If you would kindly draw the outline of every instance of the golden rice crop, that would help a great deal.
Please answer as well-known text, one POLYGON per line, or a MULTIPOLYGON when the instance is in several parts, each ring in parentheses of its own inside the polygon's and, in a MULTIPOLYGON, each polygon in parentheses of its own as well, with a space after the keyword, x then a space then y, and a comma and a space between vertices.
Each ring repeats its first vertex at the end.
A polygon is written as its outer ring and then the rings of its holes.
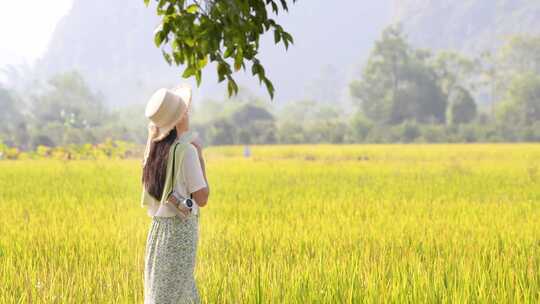
MULTIPOLYGON (((242 158, 242 147, 212 148, 206 151, 211 194, 208 206, 201 210, 196 277, 203 302, 212 303, 348 303, 415 302, 522 302, 537 303, 540 299, 540 145, 443 145, 267 146, 253 147, 251 159, 242 158)), ((144 245, 151 220, 139 205, 140 187, 140 160, 63 161, 47 160, 0 161, 0 303, 142 303, 144 245)))

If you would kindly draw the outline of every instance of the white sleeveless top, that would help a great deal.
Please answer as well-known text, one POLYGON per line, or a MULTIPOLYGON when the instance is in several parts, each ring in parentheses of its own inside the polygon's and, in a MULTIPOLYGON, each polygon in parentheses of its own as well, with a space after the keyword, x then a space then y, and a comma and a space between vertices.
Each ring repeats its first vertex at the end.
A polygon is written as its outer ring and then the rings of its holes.
MULTIPOLYGON (((189 198, 190 194, 208 186, 205 181, 201 166, 197 149, 192 144, 188 144, 186 148, 183 160, 181 164, 181 169, 176 171, 174 190, 183 197, 189 198)), ((168 204, 162 205, 152 197, 148 196, 150 200, 150 204, 148 205, 147 212, 149 216, 172 217, 178 214, 171 208, 175 208, 168 204)), ((193 208, 194 208, 193 212, 198 213, 198 204, 196 203, 193 208)))

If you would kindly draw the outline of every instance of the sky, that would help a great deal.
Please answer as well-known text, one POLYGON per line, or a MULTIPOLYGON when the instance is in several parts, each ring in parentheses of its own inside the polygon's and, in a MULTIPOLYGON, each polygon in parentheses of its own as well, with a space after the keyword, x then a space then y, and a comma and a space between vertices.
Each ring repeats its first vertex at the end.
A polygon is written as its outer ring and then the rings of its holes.
MULTIPOLYGON (((261 42, 260 56, 277 90, 276 101, 297 100, 306 98, 331 100, 327 95, 341 94, 348 95, 348 80, 359 73, 358 63, 363 61, 376 37, 387 22, 387 13, 391 0, 346 0, 348 10, 343 10, 343 6, 328 6, 328 0, 310 0, 297 2, 289 13, 280 15, 277 20, 295 37, 294 46, 285 52, 283 46, 276 47, 273 42, 273 35, 266 35, 261 42)), ((27 63, 31 65, 46 51, 57 23, 61 18, 69 13, 74 0, 0 0, 0 80, 2 80, 2 65, 27 63)), ((225 83, 218 84, 214 70, 204 75, 205 85, 201 89, 207 97, 222 98, 226 89, 225 83)), ((249 72, 234 75, 240 85, 247 88, 257 96, 267 96, 266 91, 249 72)), ((96 9, 91 16, 95 16, 103 6, 114 0, 85 0, 76 3, 75 9, 96 9)), ((94 88, 106 94, 110 93, 108 87, 96 80, 100 77, 99 73, 90 73, 85 75, 94 88)), ((163 63, 161 55, 153 45, 148 44, 148 49, 154 50, 159 62, 163 63)), ((132 66, 128 61, 118 59, 123 65, 132 66)), ((177 82, 178 76, 176 71, 170 77, 177 82)), ((87 19, 78 26, 92 24, 87 19)), ((142 0, 123 0, 137 2, 143 7, 142 0)), ((99 38, 111 39, 112 46, 114 37, 105 36, 99 38)), ((87 31, 95 36, 91 27, 87 31)), ((69 49, 70 45, 65 44, 62 48, 69 49)), ((95 56, 87 60, 100 60, 95 56)), ((142 37, 137 43, 144 41, 142 37)), ((66 60, 71 63, 76 60, 66 60)), ((113 98, 120 100, 124 98, 113 98)))
POLYGON ((32 63, 43 54, 51 37, 55 27, 60 18, 68 13, 71 6, 72 0, 26 0, 22 1, 6 0, 0 0, 0 65, 12 64, 16 64, 24 62, 32 63))

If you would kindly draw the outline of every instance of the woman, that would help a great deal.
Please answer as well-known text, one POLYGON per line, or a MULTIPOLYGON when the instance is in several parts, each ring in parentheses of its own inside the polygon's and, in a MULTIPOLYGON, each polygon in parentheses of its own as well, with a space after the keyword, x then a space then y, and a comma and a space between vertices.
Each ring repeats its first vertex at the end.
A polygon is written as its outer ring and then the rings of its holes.
POLYGON ((185 85, 173 90, 161 89, 155 92, 146 106, 145 115, 150 120, 148 140, 143 161, 142 185, 143 183, 142 206, 147 208, 152 220, 147 239, 145 255, 144 286, 144 303, 200 303, 199 295, 194 276, 198 238, 199 207, 203 207, 207 204, 209 189, 201 147, 198 141, 192 139, 189 130, 189 117, 191 101, 191 89, 185 85), (195 202, 191 208, 186 207, 186 198, 190 198, 195 202))

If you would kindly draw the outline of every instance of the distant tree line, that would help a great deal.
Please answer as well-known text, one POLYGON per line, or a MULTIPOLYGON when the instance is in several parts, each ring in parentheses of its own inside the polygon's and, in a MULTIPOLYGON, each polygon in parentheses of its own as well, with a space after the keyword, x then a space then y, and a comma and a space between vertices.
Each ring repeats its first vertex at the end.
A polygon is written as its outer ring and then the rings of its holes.
POLYGON ((67 145, 71 144, 80 145, 88 143, 94 144, 103 143, 108 139, 113 139, 131 142, 141 142, 145 135, 139 130, 145 126, 134 117, 133 109, 111 110, 106 108, 103 102, 103 96, 92 91, 78 72, 73 71, 57 75, 49 79, 45 83, 35 80, 28 81, 29 77, 19 77, 24 80, 12 89, 0 88, 0 143, 23 150, 33 150, 40 146, 50 147, 67 145))
POLYGON ((352 121, 353 141, 384 142, 409 142, 414 141, 437 142, 514 141, 540 141, 540 36, 515 36, 508 39, 504 45, 493 54, 487 52, 475 58, 470 58, 455 52, 446 51, 435 54, 429 51, 415 48, 409 44, 399 26, 393 26, 386 29, 376 44, 363 71, 361 79, 352 82, 350 86, 351 93, 355 98, 358 110, 352 121))
MULTIPOLYGON (((338 103, 323 104, 308 100, 289 103, 281 109, 272 111, 265 102, 243 97, 227 110, 220 110, 214 119, 200 123, 195 126, 209 143, 213 144, 280 143, 288 144, 303 143, 382 143, 405 142, 493 142, 540 141, 540 36, 515 36, 508 38, 504 45, 492 53, 486 52, 474 58, 450 51, 433 52, 415 48, 408 43, 400 25, 387 28, 375 45, 362 71, 361 78, 350 83, 350 92, 355 104, 350 108, 341 107, 338 103)), ((224 107, 223 103, 215 102, 209 106, 216 109, 224 107)))
MULTIPOLYGON (((251 144, 348 143, 437 142, 493 142, 540 141, 540 36, 512 36, 497 50, 473 58, 451 51, 433 52, 412 47, 399 26, 393 26, 386 29, 374 47, 358 78, 349 84, 350 94, 353 98, 353 105, 345 106, 338 100, 323 103, 310 100, 295 101, 279 107, 242 89, 233 99, 196 101, 192 126, 208 145, 251 144)), ((146 134, 146 121, 143 115, 145 105, 136 105, 120 109, 108 109, 104 103, 104 97, 89 88, 80 73, 72 72, 57 75, 44 82, 11 70, 7 79, 16 79, 16 84, 0 86, 0 143, 23 150, 34 150, 39 146, 63 146, 73 144, 102 143, 110 139, 144 144, 146 134)))

